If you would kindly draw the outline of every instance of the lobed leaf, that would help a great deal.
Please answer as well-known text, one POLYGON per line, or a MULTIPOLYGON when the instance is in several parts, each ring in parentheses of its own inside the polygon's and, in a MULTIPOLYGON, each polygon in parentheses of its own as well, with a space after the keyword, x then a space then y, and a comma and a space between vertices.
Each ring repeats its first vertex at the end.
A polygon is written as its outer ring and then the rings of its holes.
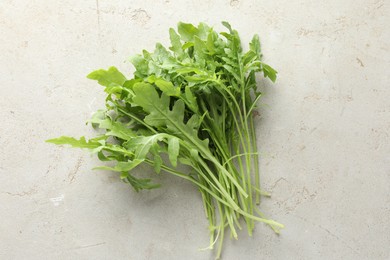
POLYGON ((50 139, 46 140, 46 142, 51 143, 58 145, 69 145, 74 148, 79 148, 94 149, 99 147, 103 144, 100 141, 105 138, 97 138, 86 141, 85 137, 82 137, 78 140, 72 137, 64 136, 62 136, 58 138, 50 139))
POLYGON ((122 86, 125 81, 126 81, 126 77, 120 72, 119 72, 117 68, 112 66, 107 70, 101 69, 94 71, 87 75, 87 78, 95 80, 97 80, 99 84, 106 87, 117 86, 117 85, 122 86))

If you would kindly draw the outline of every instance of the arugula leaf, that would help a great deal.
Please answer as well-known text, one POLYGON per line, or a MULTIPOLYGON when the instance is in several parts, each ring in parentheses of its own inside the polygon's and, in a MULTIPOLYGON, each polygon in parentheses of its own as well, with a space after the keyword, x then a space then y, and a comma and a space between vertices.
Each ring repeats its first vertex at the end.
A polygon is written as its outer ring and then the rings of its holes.
POLYGON ((177 166, 177 162, 180 151, 179 139, 177 138, 170 138, 168 141, 168 151, 169 159, 173 167, 175 167, 177 166))
POLYGON ((271 78, 269 79, 273 82, 277 81, 276 80, 277 71, 273 69, 273 68, 268 65, 264 63, 262 65, 263 72, 265 77, 271 78))
POLYGON ((154 83, 165 95, 170 96, 179 96, 181 92, 179 87, 175 87, 172 83, 172 82, 164 80, 165 79, 157 79, 154 83))
POLYGON ((99 138, 91 139, 87 141, 84 136, 82 137, 78 140, 72 137, 64 136, 62 136, 58 138, 50 139, 46 140, 46 142, 51 143, 58 145, 69 145, 74 148, 81 148, 92 149, 100 147, 103 144, 99 141, 103 140, 103 138, 99 138))
POLYGON ((180 35, 183 40, 189 42, 189 41, 193 41, 194 37, 194 36, 198 35, 199 31, 194 25, 187 23, 180 22, 178 25, 178 31, 180 35))
POLYGON ((206 149, 208 146, 208 140, 201 140, 197 137, 199 125, 199 118, 197 114, 192 115, 186 124, 183 122, 184 118, 184 102, 180 100, 175 101, 171 111, 170 108, 170 100, 168 96, 162 93, 160 98, 154 87, 147 83, 137 83, 134 87, 135 96, 133 99, 134 103, 142 107, 145 111, 149 113, 144 120, 148 125, 161 129, 165 129, 168 133, 181 138, 188 142, 198 144, 206 149))
POLYGON ((158 184, 151 184, 151 179, 143 179, 134 177, 134 176, 127 172, 122 172, 121 177, 121 179, 128 183, 138 192, 143 189, 153 189, 158 188, 162 185, 158 184))
POLYGON ((117 163, 115 167, 99 166, 92 169, 95 169, 108 170, 112 171, 121 172, 127 172, 133 169, 137 166, 143 162, 143 160, 139 159, 133 159, 135 160, 130 160, 123 162, 121 161, 117 163))
POLYGON ((183 51, 182 44, 180 38, 180 37, 173 28, 170 28, 169 31, 171 43, 172 46, 169 48, 179 57, 181 57, 182 56, 184 52, 183 51))
POLYGON ((115 85, 117 85, 122 86, 123 84, 126 80, 125 76, 120 72, 118 71, 116 67, 111 67, 107 70, 102 69, 92 72, 88 74, 87 78, 95 80, 97 80, 100 85, 108 87, 115 85))
POLYGON ((148 75, 149 68, 148 61, 141 55, 135 55, 130 58, 131 63, 133 64, 136 69, 135 76, 138 78, 142 78, 148 75))
POLYGON ((124 140, 128 140, 136 136, 136 134, 131 130, 130 126, 126 126, 126 125, 118 121, 114 121, 105 115, 104 111, 99 111, 87 122, 97 125, 99 128, 107 130, 106 131, 105 135, 110 136, 114 136, 120 138, 124 140))

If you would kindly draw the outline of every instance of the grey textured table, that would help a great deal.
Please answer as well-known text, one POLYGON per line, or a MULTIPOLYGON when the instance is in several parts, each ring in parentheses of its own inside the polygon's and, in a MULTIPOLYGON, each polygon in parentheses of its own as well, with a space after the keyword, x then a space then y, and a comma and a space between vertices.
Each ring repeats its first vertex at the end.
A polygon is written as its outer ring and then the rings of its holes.
MULTIPOLYGON (((266 61, 280 71, 276 85, 263 84, 264 97, 261 102, 258 124, 258 142, 262 155, 260 160, 263 187, 274 195, 262 204, 263 212, 287 226, 278 237, 266 226, 259 224, 253 237, 241 232, 238 241, 226 240, 223 255, 224 259, 389 259, 390 231, 390 80, 389 76, 390 58, 390 1, 351 1, 238 1, 115 1, 93 0, 85 1, 1 0, 0 5, 0 97, 0 259, 212 259, 212 252, 197 249, 208 245, 207 225, 198 193, 191 185, 166 174, 156 177, 164 185, 158 190, 136 193, 120 181, 114 173, 90 170, 99 161, 86 152, 57 147, 44 143, 45 139, 62 135, 78 136, 84 134, 93 137, 93 130, 83 124, 94 111, 103 106, 104 93, 97 84, 84 78, 90 71, 115 65, 130 77, 133 69, 126 59, 144 48, 152 49, 157 41, 169 43, 168 29, 180 21, 197 22, 204 21, 221 30, 220 20, 228 20, 240 33, 245 44, 255 32, 260 35, 266 61)), ((139 171, 150 171, 141 167, 139 171)))

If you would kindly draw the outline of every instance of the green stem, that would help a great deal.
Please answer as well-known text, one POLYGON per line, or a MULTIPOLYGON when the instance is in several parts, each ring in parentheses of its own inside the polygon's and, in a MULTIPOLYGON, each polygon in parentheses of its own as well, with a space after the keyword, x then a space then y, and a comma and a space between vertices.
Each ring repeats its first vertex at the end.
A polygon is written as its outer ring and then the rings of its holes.
POLYGON ((260 179, 259 166, 258 159, 259 161, 257 146, 257 140, 254 125, 253 119, 251 116, 250 121, 250 130, 252 138, 253 151, 255 151, 254 155, 254 159, 255 177, 255 187, 257 188, 255 191, 256 195, 256 204, 260 204, 260 189, 261 191, 260 184, 260 179))

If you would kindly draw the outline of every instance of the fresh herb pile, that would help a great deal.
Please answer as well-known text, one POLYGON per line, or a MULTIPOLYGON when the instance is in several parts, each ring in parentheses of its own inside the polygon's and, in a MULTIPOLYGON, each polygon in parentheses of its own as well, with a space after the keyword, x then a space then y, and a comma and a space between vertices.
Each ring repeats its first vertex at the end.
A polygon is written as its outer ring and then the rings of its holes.
POLYGON ((265 217, 255 204, 259 204, 261 195, 270 196, 260 188, 258 157, 254 124, 256 104, 262 94, 257 90, 256 73, 260 72, 272 81, 276 80, 276 71, 261 61, 260 41, 256 34, 251 41, 248 52, 243 53, 239 36, 227 22, 222 22, 229 32, 218 33, 204 23, 200 23, 198 27, 187 23, 179 23, 177 33, 173 28, 169 30, 171 45, 168 49, 158 43, 153 53, 144 50, 142 54, 134 56, 131 60, 136 69, 133 78, 128 79, 114 67, 104 70, 98 70, 89 74, 88 78, 95 80, 104 87, 107 94, 106 109, 97 111, 89 122, 95 127, 103 129, 103 133, 94 138, 87 140, 82 136, 79 140, 65 136, 48 140, 50 143, 88 149, 103 161, 114 161, 115 165, 111 167, 102 166, 97 168, 119 172, 121 179, 132 186, 136 191, 160 187, 149 179, 136 177, 131 171, 141 163, 151 165, 157 173, 166 172, 190 181, 199 189, 202 198, 206 216, 209 222, 210 240, 210 250, 218 242, 217 259, 220 255, 227 227, 232 237, 237 238, 237 229, 241 228, 243 218, 248 232, 251 236, 256 221, 265 222, 276 232, 284 226, 265 217), (176 169, 179 163, 189 166, 186 172, 176 169))

